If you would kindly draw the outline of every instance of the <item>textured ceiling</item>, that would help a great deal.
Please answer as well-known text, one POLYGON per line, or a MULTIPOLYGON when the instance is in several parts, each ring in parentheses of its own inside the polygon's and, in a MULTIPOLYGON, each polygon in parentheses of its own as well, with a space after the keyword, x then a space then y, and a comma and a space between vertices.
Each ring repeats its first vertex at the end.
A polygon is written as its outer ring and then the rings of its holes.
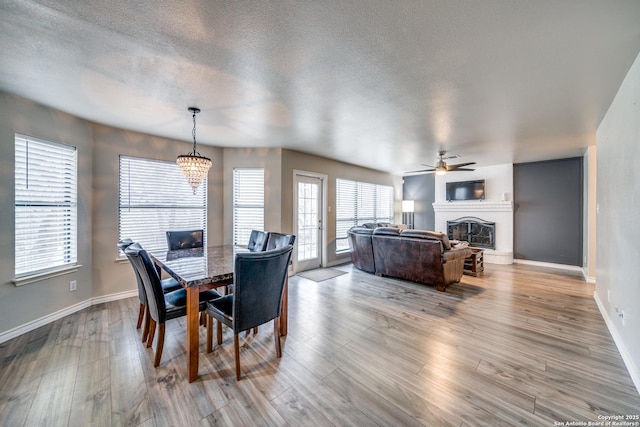
POLYGON ((477 161, 479 166, 581 155, 585 147, 595 143, 595 131, 640 48, 640 1, 596 0, 510 1, 506 0, 326 1, 134 1, 112 0, 22 1, 0 0, 0 89, 90 120, 121 128, 190 141, 192 121, 187 107, 193 105, 203 109, 198 118, 198 143, 219 146, 285 147, 391 172, 409 171, 436 160, 436 153, 441 147, 462 156, 459 161, 477 161))

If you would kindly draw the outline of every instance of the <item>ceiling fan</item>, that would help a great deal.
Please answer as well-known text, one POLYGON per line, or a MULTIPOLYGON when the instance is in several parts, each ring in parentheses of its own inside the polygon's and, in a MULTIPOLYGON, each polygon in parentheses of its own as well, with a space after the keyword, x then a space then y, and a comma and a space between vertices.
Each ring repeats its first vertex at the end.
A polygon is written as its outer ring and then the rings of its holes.
POLYGON ((445 161, 447 159, 457 158, 460 156, 453 156, 445 157, 446 153, 446 150, 442 150, 438 152, 439 160, 436 166, 426 165, 428 164, 422 164, 432 169, 413 171, 406 172, 409 173, 426 172, 430 173, 435 172, 436 175, 443 175, 447 172, 460 171, 473 171, 476 169, 466 168, 465 166, 473 165, 477 162, 470 162, 453 165, 447 165, 445 161))

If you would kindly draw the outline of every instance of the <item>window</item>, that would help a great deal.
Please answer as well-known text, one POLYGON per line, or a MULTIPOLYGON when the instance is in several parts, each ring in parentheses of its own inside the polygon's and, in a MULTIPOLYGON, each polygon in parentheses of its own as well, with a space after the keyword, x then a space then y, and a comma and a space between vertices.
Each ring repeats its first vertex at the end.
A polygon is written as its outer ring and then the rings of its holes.
POLYGON ((188 230, 203 229, 206 247, 207 193, 207 180, 205 179, 194 195, 191 187, 175 162, 162 161, 124 156, 120 156, 119 169, 119 239, 128 238, 140 243, 145 249, 152 252, 166 250, 166 230, 188 230))
POLYGON ((394 187, 340 179, 336 179, 336 253, 349 250, 347 231, 353 226, 368 223, 393 223, 393 205, 394 201, 393 192, 394 187))
POLYGON ((16 278, 46 273, 77 264, 77 152, 75 147, 64 145, 16 134, 15 139, 15 274, 16 278))
POLYGON ((234 169, 233 174, 233 244, 240 245, 246 245, 248 241, 252 229, 260 230, 264 230, 264 169, 234 169))

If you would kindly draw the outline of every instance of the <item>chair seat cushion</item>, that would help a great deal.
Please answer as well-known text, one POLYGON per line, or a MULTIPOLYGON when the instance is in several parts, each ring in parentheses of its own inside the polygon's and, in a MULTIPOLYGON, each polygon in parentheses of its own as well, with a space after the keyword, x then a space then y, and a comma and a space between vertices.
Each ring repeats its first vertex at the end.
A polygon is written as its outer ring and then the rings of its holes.
POLYGON ((227 320, 231 320, 233 312, 233 294, 231 294, 207 302, 206 307, 207 305, 206 311, 210 316, 218 318, 223 317, 227 319, 227 320))
POLYGON ((171 278, 169 278, 161 280, 161 285, 164 293, 166 293, 177 290, 182 288, 182 287, 175 279, 171 278))
MULTIPOLYGON (((169 310, 169 306, 178 307, 182 307, 186 306, 186 289, 179 289, 165 294, 165 300, 167 304, 167 310, 169 310)), ((200 292, 199 296, 200 304, 200 311, 204 310, 206 301, 212 300, 220 298, 221 296, 217 291, 213 290, 208 290, 200 292)))

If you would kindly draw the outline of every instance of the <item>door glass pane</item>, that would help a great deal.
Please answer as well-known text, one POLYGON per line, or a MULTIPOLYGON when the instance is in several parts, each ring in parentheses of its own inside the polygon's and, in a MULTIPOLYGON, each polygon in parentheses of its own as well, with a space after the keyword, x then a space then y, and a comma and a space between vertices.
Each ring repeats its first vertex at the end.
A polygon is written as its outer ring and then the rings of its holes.
POLYGON ((297 232, 298 238, 298 261, 318 258, 318 185, 312 183, 298 182, 298 228, 297 232))

